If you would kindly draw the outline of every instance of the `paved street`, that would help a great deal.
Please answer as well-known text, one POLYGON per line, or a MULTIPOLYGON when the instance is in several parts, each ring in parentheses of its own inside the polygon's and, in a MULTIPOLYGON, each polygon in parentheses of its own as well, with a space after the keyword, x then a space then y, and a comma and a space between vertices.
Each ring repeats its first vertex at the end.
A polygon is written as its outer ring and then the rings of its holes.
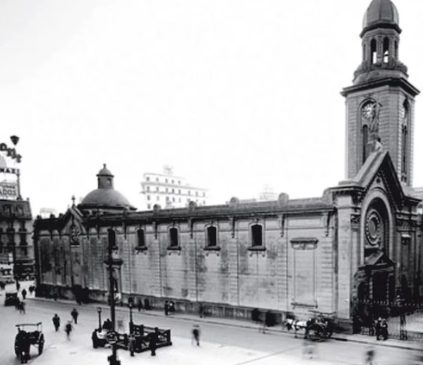
MULTIPOLYGON (((140 312, 134 311, 134 322, 171 329, 172 333, 173 346, 160 349, 155 359, 148 352, 137 354, 135 358, 130 358, 128 352, 120 350, 119 356, 124 364, 135 363, 141 359, 144 364, 207 364, 211 363, 257 365, 292 363, 362 364, 367 345, 353 342, 332 341, 316 344, 316 356, 311 360, 303 358, 303 342, 301 338, 295 339, 293 335, 275 332, 263 334, 256 329, 238 326, 201 322, 193 316, 192 320, 182 319, 178 315, 166 317, 158 312, 140 312), (200 325, 202 334, 200 347, 191 346, 191 330, 196 321, 200 325)), ((2 321, 0 337, 0 364, 15 364, 19 362, 14 355, 14 339, 16 332, 15 324, 21 322, 33 322, 42 321, 46 340, 45 351, 40 357, 36 357, 37 353, 34 347, 31 353, 34 357, 29 362, 35 364, 55 364, 59 363, 74 364, 82 363, 95 364, 104 364, 111 349, 93 349, 91 343, 91 332, 99 324, 95 305, 78 306, 68 303, 31 299, 27 301, 27 313, 21 316, 13 307, 0 306, 0 312, 2 321), (74 306, 79 310, 80 317, 69 342, 62 328, 58 333, 54 332, 51 318, 56 313, 61 317, 62 325, 71 319, 70 312, 74 306)), ((376 353, 375 364, 394 364, 415 363, 416 351, 387 347, 381 344, 375 347, 376 353)), ((120 308, 117 313, 117 320, 123 320, 126 327, 129 319, 128 310, 120 308)), ((103 318, 109 314, 107 308, 103 306, 103 318)), ((3 304, 3 293, 0 300, 3 304)))

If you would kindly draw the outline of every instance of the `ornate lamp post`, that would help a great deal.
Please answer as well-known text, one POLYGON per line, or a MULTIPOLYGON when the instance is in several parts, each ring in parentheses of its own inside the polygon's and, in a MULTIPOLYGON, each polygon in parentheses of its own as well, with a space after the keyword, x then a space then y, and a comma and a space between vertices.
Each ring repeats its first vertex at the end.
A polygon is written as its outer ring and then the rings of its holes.
POLYGON ((101 319, 101 315, 102 311, 101 307, 97 307, 98 316, 99 326, 99 330, 103 329, 102 328, 101 319))
POLYGON ((112 346, 112 355, 109 356, 108 359, 110 365, 120 365, 121 363, 117 355, 116 335, 115 302, 115 290, 118 291, 117 274, 116 276, 115 271, 122 265, 123 261, 118 256, 118 248, 116 245, 116 234, 114 230, 108 228, 108 255, 105 263, 107 266, 109 274, 109 288, 110 304, 110 308, 112 327, 111 331, 109 333, 110 338, 109 342, 112 346))
POLYGON ((128 305, 130 314, 129 331, 130 335, 132 333, 133 327, 133 304, 132 297, 129 302, 128 300, 128 305))

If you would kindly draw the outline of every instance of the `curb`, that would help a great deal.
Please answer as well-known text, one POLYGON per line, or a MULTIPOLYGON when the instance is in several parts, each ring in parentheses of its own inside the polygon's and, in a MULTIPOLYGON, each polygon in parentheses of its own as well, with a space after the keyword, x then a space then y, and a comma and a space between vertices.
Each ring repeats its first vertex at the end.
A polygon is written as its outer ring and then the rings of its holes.
MULTIPOLYGON (((346 335, 336 334, 331 337, 332 340, 342 342, 352 342, 362 344, 371 345, 415 351, 422 351, 422 347, 409 345, 411 344, 391 344, 381 343, 371 340, 352 339, 346 335)), ((225 323, 221 321, 217 321, 209 318, 192 318, 184 316, 184 314, 168 315, 172 318, 190 322, 205 323, 217 325, 241 328, 249 329, 253 329, 260 331, 262 327, 245 324, 241 324, 225 323)), ((75 305, 74 301, 70 300, 57 300, 35 297, 26 300, 40 301, 68 305, 75 305)), ((280 329, 274 329, 267 327, 266 329, 266 333, 281 334, 292 334, 294 333, 280 329)), ((151 312, 146 312, 144 311, 140 314, 158 317, 163 317, 163 314, 159 314, 154 310, 151 312)), ((126 307, 120 306, 116 306, 116 311, 121 312, 127 312, 126 307)), ((96 304, 92 303, 90 304, 85 304, 94 308, 96 304)))

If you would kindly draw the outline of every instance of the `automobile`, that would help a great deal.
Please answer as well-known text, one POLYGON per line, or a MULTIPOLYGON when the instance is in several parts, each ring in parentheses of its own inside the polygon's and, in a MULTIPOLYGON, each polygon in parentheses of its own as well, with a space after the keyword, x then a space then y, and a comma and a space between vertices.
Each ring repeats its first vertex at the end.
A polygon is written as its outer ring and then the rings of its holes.
POLYGON ((18 297, 18 293, 16 292, 6 292, 5 294, 5 298, 4 305, 7 306, 15 306, 19 304, 20 302, 19 298, 18 297))
POLYGON ((42 321, 37 323, 25 323, 16 325, 18 332, 15 338, 15 351, 16 357, 20 358, 21 363, 26 363, 30 357, 30 346, 35 345, 38 351, 38 355, 42 354, 44 347, 45 339, 42 330, 42 321))

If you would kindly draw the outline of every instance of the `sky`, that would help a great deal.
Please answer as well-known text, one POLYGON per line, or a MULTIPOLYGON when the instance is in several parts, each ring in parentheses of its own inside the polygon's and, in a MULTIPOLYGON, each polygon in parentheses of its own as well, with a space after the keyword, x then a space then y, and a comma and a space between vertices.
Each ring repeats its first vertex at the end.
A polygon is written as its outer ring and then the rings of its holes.
MULTIPOLYGON (((30 199, 35 216, 43 206, 65 212, 74 194, 79 199, 97 187, 97 174, 104 162, 115 176, 115 188, 125 195, 134 206, 142 207, 140 183, 144 172, 161 172, 163 165, 172 165, 175 175, 184 176, 193 185, 209 188, 211 204, 224 203, 234 196, 243 199, 255 198, 267 184, 277 192, 287 192, 291 198, 316 197, 345 178, 345 102, 339 91, 352 84, 353 73, 361 61, 361 29, 363 16, 370 0, 166 0, 1 0, 0 5, 0 140, 10 144, 9 135, 19 135, 18 152, 23 156, 21 166, 22 195, 30 199)), ((410 82, 423 89, 422 38, 423 0, 395 0, 403 30, 400 46, 400 58, 409 68, 410 82)), ((418 96, 415 117, 414 186, 423 186, 423 146, 419 146, 423 136, 423 103, 418 96)))

